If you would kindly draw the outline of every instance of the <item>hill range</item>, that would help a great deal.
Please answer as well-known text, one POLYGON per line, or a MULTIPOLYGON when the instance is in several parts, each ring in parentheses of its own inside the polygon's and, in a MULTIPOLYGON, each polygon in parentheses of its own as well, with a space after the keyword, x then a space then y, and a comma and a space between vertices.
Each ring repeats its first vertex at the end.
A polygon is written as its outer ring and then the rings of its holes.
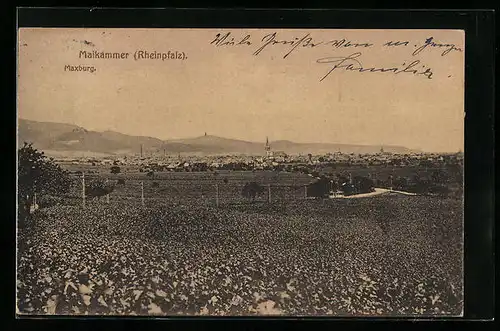
MULTIPOLYGON (((76 125, 50 122, 41 122, 23 119, 18 119, 18 141, 20 146, 25 142, 32 142, 33 146, 44 151, 49 155, 60 156, 92 155, 96 156, 140 154, 141 144, 144 155, 157 154, 185 154, 212 155, 233 154, 264 155, 264 142, 253 142, 208 135, 193 138, 170 140, 162 140, 154 137, 136 136, 128 135, 112 131, 91 131, 76 125)), ((269 142, 273 151, 282 151, 290 155, 297 154, 321 154, 337 152, 348 153, 376 153, 380 152, 380 146, 326 143, 299 143, 283 140, 269 142)), ((399 154, 418 152, 401 146, 384 146, 384 151, 399 154)))

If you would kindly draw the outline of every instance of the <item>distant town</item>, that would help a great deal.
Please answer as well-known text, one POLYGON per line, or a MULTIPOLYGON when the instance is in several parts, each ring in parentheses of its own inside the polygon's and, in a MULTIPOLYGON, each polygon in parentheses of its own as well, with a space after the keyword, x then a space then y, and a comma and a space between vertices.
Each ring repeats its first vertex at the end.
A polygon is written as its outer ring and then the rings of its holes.
POLYGON ((55 158, 56 162, 62 164, 74 164, 121 166, 139 166, 144 171, 175 171, 180 172, 185 171, 189 172, 215 170, 269 170, 292 171, 295 166, 303 165, 314 166, 351 166, 358 167, 381 166, 403 167, 412 166, 425 166, 432 167, 438 165, 455 164, 463 162, 463 153, 422 153, 398 154, 387 152, 381 147, 379 153, 371 154, 362 154, 335 152, 323 154, 308 154, 288 155, 282 151, 274 151, 267 140, 261 156, 249 155, 236 155, 232 154, 224 155, 207 155, 203 156, 180 153, 175 155, 156 153, 139 153, 127 156, 87 157, 63 157, 55 158))

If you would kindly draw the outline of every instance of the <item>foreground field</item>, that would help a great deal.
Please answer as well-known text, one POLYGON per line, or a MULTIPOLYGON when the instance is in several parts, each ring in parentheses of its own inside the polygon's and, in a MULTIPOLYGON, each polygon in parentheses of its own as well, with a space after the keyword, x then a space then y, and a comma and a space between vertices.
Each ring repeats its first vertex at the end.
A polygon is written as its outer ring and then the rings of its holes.
POLYGON ((33 226, 19 231, 18 280, 18 308, 20 313, 45 314, 173 315, 177 314, 230 315, 278 314, 285 315, 436 315, 459 315, 462 311, 462 206, 460 201, 427 197, 397 196, 389 195, 364 199, 326 201, 298 200, 291 202, 231 204, 218 209, 211 206, 157 202, 147 204, 144 208, 116 202, 106 205, 91 201, 84 211, 78 206, 58 206, 39 211, 33 226))

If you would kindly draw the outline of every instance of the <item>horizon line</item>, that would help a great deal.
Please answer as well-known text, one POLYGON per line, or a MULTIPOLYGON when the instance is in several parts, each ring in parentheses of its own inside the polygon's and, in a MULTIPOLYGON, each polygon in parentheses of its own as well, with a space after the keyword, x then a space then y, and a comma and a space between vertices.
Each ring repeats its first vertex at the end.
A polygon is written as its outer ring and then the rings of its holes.
MULTIPOLYGON (((133 137, 150 138, 161 140, 163 142, 173 142, 181 140, 185 140, 201 138, 205 137, 205 133, 208 138, 208 136, 231 140, 236 140, 249 143, 261 143, 261 141, 250 140, 246 140, 239 138, 215 135, 206 133, 205 131, 203 135, 172 138, 161 138, 157 136, 152 136, 140 135, 125 133, 108 129, 100 131, 96 130, 90 130, 81 125, 73 123, 65 122, 43 121, 24 118, 17 116, 17 121, 22 120, 43 123, 45 123, 72 125, 89 131, 101 133, 108 132, 113 132, 133 137)), ((352 143, 330 142, 299 142, 287 139, 276 139, 269 142, 288 142, 296 144, 326 144, 339 145, 362 146, 371 146, 369 147, 380 146, 381 148, 392 147, 399 147, 418 152, 425 153, 457 153, 457 151, 426 151, 425 149, 408 147, 404 145, 388 144, 372 144, 352 143)), ((263 143, 265 144, 265 139, 263 139, 263 143)), ((459 152, 463 150, 459 148, 459 152)))

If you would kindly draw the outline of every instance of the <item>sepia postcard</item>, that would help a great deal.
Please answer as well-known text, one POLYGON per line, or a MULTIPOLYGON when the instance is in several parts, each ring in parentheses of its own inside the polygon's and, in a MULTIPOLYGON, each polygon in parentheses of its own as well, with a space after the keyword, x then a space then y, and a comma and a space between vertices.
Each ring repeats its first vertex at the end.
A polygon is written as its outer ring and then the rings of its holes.
POLYGON ((164 316, 297 316, 446 317, 463 315, 464 75, 465 33, 461 30, 226 29, 20 28, 18 32, 17 119, 17 315, 164 316))

